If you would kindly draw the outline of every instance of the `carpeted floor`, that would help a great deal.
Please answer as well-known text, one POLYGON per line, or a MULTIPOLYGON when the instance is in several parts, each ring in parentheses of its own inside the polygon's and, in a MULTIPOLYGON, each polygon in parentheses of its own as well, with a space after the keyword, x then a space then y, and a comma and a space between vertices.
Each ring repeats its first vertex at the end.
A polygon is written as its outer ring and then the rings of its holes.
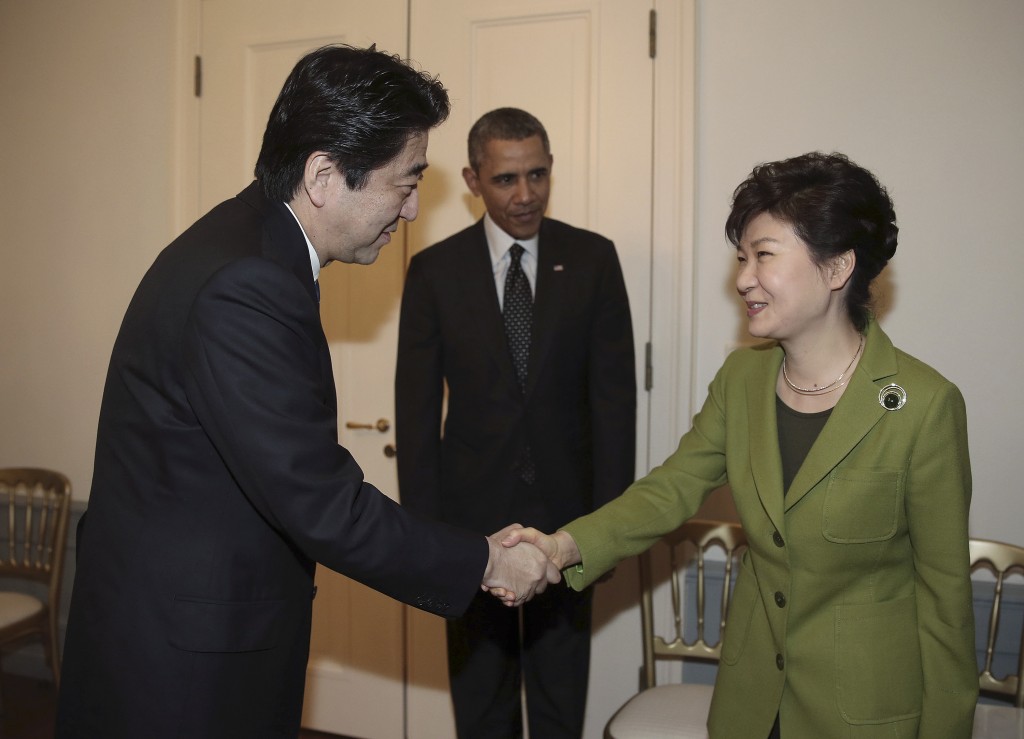
MULTIPOLYGON (((2 697, 2 709, 0 709, 0 739, 53 739, 56 698, 52 683, 45 681, 13 675, 1 675, 0 680, 0 697, 2 697)), ((308 730, 301 730, 298 739, 346 739, 336 735, 308 730)))

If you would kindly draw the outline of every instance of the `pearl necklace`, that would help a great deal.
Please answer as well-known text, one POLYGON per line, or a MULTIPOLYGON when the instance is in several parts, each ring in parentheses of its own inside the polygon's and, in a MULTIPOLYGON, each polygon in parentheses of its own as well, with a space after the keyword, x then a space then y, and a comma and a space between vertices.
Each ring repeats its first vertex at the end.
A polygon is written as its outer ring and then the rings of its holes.
POLYGON ((808 389, 797 386, 790 379, 786 370, 786 357, 784 356, 782 362, 782 370, 785 382, 794 391, 803 395, 817 395, 826 394, 837 390, 844 386, 848 383, 843 381, 845 376, 850 370, 860 354, 864 344, 864 338, 861 334, 859 345, 850 363, 844 371, 831 383, 825 386, 808 389))

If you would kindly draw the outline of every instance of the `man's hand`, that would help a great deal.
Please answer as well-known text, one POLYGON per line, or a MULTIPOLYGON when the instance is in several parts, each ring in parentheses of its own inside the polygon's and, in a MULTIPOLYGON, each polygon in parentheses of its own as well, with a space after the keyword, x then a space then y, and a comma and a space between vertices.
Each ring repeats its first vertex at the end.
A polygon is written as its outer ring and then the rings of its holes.
MULTIPOLYGON (((565 567, 581 561, 578 549, 572 537, 564 531, 559 531, 552 535, 548 535, 534 528, 523 528, 515 523, 497 532, 490 538, 500 541, 502 546, 513 551, 524 546, 536 547, 548 558, 550 566, 557 572, 565 567)), ((519 605, 513 591, 499 586, 492 586, 483 588, 509 605, 519 605)), ((549 578, 549 583, 557 581, 549 578)))
POLYGON ((561 578, 559 571, 541 550, 529 543, 513 547, 502 545, 502 541, 507 538, 510 532, 521 527, 517 524, 513 524, 488 537, 489 557, 481 588, 496 595, 508 606, 518 606, 545 590, 548 584, 558 583, 561 578))
POLYGON ((575 541, 566 531, 560 530, 550 535, 544 533, 534 528, 523 528, 515 526, 509 526, 502 530, 505 535, 501 540, 502 545, 506 547, 515 547, 524 543, 532 544, 541 550, 551 561, 558 570, 581 562, 581 557, 575 541))

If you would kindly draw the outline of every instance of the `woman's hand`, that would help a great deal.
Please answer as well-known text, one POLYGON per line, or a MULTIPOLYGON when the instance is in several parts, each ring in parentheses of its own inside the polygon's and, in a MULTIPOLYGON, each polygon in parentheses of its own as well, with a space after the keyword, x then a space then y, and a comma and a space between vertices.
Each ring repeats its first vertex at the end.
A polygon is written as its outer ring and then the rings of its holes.
POLYGON ((544 533, 534 528, 515 528, 508 532, 501 542, 504 547, 513 547, 522 542, 527 542, 539 548, 559 570, 580 562, 581 558, 575 541, 565 530, 560 530, 550 535, 544 533))

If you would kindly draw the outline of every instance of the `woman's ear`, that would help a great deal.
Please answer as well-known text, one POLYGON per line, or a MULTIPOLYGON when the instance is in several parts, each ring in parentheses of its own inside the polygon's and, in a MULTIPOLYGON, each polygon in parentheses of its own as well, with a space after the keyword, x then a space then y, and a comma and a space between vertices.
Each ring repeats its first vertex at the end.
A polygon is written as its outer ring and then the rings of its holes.
POLYGON ((854 250, 850 249, 832 259, 829 269, 829 283, 832 290, 840 290, 844 288, 853 275, 856 262, 856 256, 854 250))

